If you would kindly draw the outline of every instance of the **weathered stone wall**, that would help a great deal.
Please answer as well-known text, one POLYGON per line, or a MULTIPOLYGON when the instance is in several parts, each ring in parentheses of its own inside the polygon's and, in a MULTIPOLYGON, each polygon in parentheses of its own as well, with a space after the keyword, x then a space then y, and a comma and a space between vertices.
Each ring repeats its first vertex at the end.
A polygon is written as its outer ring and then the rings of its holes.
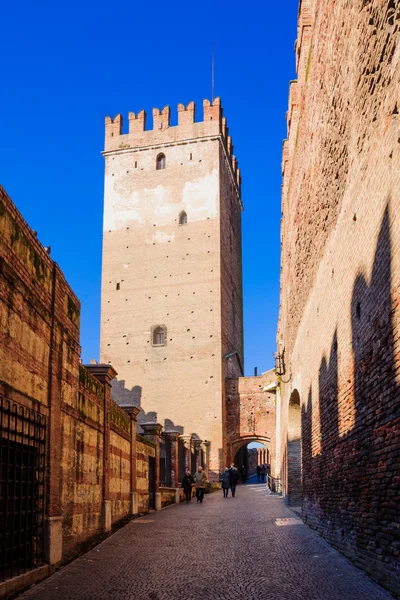
POLYGON ((45 558, 50 562, 60 558, 62 501, 61 496, 61 448, 62 407, 77 395, 78 384, 79 340, 79 321, 80 303, 66 282, 61 271, 24 220, 4 190, 0 189, 0 394, 6 399, 46 417, 46 440, 47 444, 45 492, 47 500, 45 516, 48 524, 47 530, 51 541, 49 550, 45 558))
POLYGON ((75 391, 62 403, 62 426, 61 437, 62 441, 61 474, 62 487, 61 498, 63 521, 63 554, 65 558, 73 555, 85 541, 102 532, 103 471, 104 439, 104 387, 83 367, 79 366, 79 388, 78 380, 74 380, 76 384, 75 391))
POLYGON ((113 387, 113 397, 121 406, 132 403, 143 408, 138 422, 157 421, 167 430, 174 430, 210 441, 210 477, 217 478, 225 446, 223 438, 224 374, 221 358, 227 351, 236 350, 242 355, 241 239, 240 234, 240 175, 218 98, 211 104, 204 100, 204 121, 194 122, 194 103, 178 108, 179 126, 169 127, 169 107, 153 113, 153 130, 145 130, 144 113, 129 118, 130 133, 122 133, 121 118, 106 119, 105 174, 101 338, 101 361, 115 365, 119 376, 113 387), (153 329, 164 325, 166 333, 165 345, 158 346, 153 343, 153 329), (167 161, 164 169, 156 169, 157 156, 163 152, 167 161), (187 215, 187 224, 179 224, 179 216, 183 210, 187 215))
POLYGON ((141 514, 148 512, 149 508, 149 457, 156 457, 156 448, 154 443, 140 435, 137 435, 137 483, 138 505, 138 513, 141 514))
POLYGON ((300 396, 301 420, 303 515, 306 521, 392 591, 400 592, 398 566, 399 550, 395 535, 398 525, 400 428, 398 405, 399 398, 400 176, 400 156, 398 107, 400 86, 399 2, 303 0, 300 7, 297 46, 298 81, 291 84, 288 117, 289 136, 284 146, 283 165, 281 306, 278 336, 278 351, 284 354, 285 369, 282 380, 278 430, 284 491, 287 496, 289 483, 287 448, 290 398, 300 396))
MULTIPOLYGON (((114 522, 131 513, 131 423, 130 417, 114 402, 112 401, 110 415, 111 419, 110 446, 110 493, 112 520, 114 522)), ((136 437, 136 430, 134 434, 136 437)))
POLYGON ((275 372, 271 370, 259 376, 226 379, 226 435, 228 451, 228 458, 227 465, 234 461, 236 452, 242 447, 253 441, 258 441, 264 444, 270 452, 272 475, 274 475, 276 422, 276 391, 265 391, 266 387, 276 382, 275 372))
POLYGON ((161 487, 160 486, 161 502, 162 508, 166 507, 175 503, 175 488, 161 487))

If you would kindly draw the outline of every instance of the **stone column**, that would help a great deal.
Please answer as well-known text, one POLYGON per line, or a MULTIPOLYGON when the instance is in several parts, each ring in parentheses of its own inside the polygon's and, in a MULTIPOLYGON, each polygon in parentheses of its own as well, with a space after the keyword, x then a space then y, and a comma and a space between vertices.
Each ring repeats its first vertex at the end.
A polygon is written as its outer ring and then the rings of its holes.
POLYGON ((179 439, 181 440, 184 446, 185 452, 185 469, 191 470, 191 448, 192 436, 190 435, 180 435, 179 439))
POLYGON ((202 440, 195 438, 197 439, 193 439, 193 443, 195 451, 196 471, 200 465, 201 466, 201 448, 202 440))
POLYGON ((110 489, 109 459, 110 455, 110 418, 111 396, 111 381, 116 377, 117 373, 111 365, 107 364, 92 364, 84 366, 104 387, 104 430, 103 453, 103 490, 102 513, 102 525, 103 531, 110 531, 112 524, 110 489))
POLYGON ((155 510, 161 510, 161 495, 159 491, 160 483, 160 438, 162 430, 162 425, 154 422, 148 423, 142 423, 140 424, 144 432, 145 436, 155 443, 155 468, 156 472, 155 493, 155 510))
POLYGON ((179 451, 178 449, 180 432, 176 431, 167 431, 163 433, 169 441, 170 454, 171 476, 171 487, 178 488, 178 477, 179 465, 178 461, 179 451))
POLYGON ((56 301, 58 295, 62 293, 60 279, 60 271, 57 264, 53 262, 52 285, 50 344, 48 362, 48 384, 47 399, 49 408, 48 431, 48 472, 49 476, 48 487, 48 509, 46 523, 45 553, 47 562, 52 565, 62 561, 62 534, 61 485, 61 446, 60 442, 61 432, 61 405, 62 391, 61 386, 62 382, 63 356, 63 333, 61 325, 63 321, 62 316, 57 314, 60 310, 56 301))
POLYGON ((209 456, 210 442, 208 441, 204 441, 201 445, 202 449, 204 453, 204 463, 205 461, 204 468, 208 481, 209 475, 209 456))
POLYGON ((134 405, 126 406, 126 405, 122 408, 131 416, 131 449, 130 458, 131 480, 131 515, 138 515, 138 506, 137 483, 137 437, 136 439, 137 431, 137 417, 141 410, 142 409, 134 405))

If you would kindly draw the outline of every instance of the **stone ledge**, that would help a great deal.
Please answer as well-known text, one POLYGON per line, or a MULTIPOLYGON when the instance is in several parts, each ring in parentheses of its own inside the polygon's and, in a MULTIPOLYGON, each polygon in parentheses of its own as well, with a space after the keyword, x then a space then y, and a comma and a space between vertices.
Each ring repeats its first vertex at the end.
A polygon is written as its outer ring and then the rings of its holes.
POLYGON ((15 577, 0 584, 0 598, 5 598, 15 594, 24 590, 44 579, 54 572, 55 568, 49 565, 45 565, 34 570, 15 577))

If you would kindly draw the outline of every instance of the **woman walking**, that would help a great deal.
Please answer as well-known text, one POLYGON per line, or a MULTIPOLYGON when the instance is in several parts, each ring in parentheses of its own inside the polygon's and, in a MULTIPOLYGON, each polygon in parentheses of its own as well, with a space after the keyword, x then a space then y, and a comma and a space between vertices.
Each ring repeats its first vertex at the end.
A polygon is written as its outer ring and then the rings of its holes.
POLYGON ((224 497, 225 498, 227 498, 230 485, 230 473, 228 468, 227 467, 221 477, 222 486, 224 497))
POLYGON ((182 480, 182 487, 185 494, 186 500, 186 502, 190 502, 192 495, 192 485, 194 484, 194 480, 189 470, 187 469, 184 476, 182 480))

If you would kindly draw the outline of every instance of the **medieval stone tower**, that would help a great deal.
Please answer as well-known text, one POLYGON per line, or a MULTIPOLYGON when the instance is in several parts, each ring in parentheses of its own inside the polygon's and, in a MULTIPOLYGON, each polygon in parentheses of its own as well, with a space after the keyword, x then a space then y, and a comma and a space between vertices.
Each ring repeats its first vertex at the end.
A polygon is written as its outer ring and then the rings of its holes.
POLYGON ((101 330, 101 361, 112 363, 119 374, 113 389, 113 398, 121 404, 133 403, 143 408, 138 421, 157 421, 167 430, 177 430, 182 434, 209 442, 210 479, 215 477, 225 461, 225 414, 224 381, 226 375, 242 376, 243 346, 241 245, 241 205, 240 173, 219 98, 211 103, 205 99, 203 121, 195 123, 195 104, 178 105, 178 126, 170 126, 170 108, 153 109, 153 130, 146 130, 146 116, 144 111, 129 114, 129 133, 122 133, 122 116, 106 119, 105 150, 105 182, 101 330))

